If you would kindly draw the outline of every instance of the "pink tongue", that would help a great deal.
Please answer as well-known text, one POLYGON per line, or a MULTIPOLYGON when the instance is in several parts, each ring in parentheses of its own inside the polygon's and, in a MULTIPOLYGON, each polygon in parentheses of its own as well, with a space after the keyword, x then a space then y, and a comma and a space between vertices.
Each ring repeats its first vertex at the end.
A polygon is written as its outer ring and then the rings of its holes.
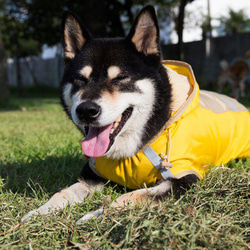
POLYGON ((84 154, 90 157, 98 157, 103 156, 106 152, 109 146, 110 141, 109 138, 110 133, 112 126, 112 124, 99 128, 91 127, 89 127, 89 131, 86 137, 81 143, 84 154))

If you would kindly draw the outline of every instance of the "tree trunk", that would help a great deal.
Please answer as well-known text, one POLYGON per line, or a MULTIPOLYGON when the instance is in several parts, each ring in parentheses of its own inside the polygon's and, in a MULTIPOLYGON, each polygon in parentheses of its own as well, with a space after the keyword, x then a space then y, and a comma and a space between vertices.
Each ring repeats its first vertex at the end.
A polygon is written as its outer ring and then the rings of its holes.
POLYGON ((185 8, 188 2, 188 0, 181 0, 180 3, 178 15, 177 20, 177 33, 178 37, 177 52, 178 59, 183 61, 184 59, 183 41, 183 34, 184 24, 185 12, 185 8))
POLYGON ((0 33, 0 104, 6 104, 9 98, 9 91, 7 83, 7 62, 6 58, 4 45, 2 39, 1 30, 0 33))

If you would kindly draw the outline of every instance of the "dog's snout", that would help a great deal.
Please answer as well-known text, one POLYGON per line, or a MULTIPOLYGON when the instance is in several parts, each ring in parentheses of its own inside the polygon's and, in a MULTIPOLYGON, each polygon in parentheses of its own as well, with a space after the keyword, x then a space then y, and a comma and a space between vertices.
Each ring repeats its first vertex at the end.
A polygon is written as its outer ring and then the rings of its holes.
POLYGON ((93 102, 83 102, 85 103, 81 103, 76 109, 76 113, 79 119, 79 120, 83 121, 87 123, 89 123, 93 121, 100 115, 101 111, 101 107, 95 103, 93 102))

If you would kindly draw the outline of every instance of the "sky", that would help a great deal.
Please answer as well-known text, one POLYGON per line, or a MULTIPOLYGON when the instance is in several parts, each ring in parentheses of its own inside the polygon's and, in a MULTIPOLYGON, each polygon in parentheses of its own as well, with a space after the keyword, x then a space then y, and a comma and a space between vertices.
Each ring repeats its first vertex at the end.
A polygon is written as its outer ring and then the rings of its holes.
MULTIPOLYGON (((195 1, 187 5, 186 8, 187 12, 190 13, 191 17, 192 18, 188 18, 189 22, 189 23, 186 23, 186 26, 184 30, 183 38, 184 42, 188 42, 202 39, 202 32, 201 28, 194 22, 198 19, 201 18, 201 13, 206 14, 207 14, 207 0, 195 0, 195 1), (190 20, 194 20, 192 23, 192 21, 190 22, 190 20)), ((223 16, 227 16, 229 8, 233 9, 234 11, 238 11, 242 9, 244 9, 245 13, 248 14, 248 15, 250 19, 250 0, 210 0, 210 9, 211 17, 212 19, 217 18, 223 16)), ((177 35, 173 33, 171 39, 173 43, 177 43, 177 35)), ((216 26, 219 24, 218 21, 214 20, 212 22, 212 26, 216 26)), ((216 36, 215 32, 213 35, 216 36)))

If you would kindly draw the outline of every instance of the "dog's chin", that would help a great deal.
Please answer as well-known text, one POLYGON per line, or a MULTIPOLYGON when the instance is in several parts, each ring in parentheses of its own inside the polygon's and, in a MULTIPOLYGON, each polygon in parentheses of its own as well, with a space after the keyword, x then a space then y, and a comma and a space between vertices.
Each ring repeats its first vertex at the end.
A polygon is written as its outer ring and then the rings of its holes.
POLYGON ((124 131, 123 133, 118 136, 117 137, 112 145, 109 149, 105 154, 106 157, 109 158, 113 159, 117 159, 117 160, 131 157, 135 155, 138 151, 140 147, 140 139, 139 141, 137 140, 136 139, 135 133, 134 133, 130 131, 124 131))
POLYGON ((131 157, 135 155, 143 146, 141 137, 142 138, 143 131, 144 131, 143 126, 139 128, 135 125, 136 123, 136 119, 138 118, 136 112, 133 112, 133 114, 128 121, 124 126, 120 132, 115 138, 109 148, 105 154, 106 158, 117 159, 122 159, 131 157))

